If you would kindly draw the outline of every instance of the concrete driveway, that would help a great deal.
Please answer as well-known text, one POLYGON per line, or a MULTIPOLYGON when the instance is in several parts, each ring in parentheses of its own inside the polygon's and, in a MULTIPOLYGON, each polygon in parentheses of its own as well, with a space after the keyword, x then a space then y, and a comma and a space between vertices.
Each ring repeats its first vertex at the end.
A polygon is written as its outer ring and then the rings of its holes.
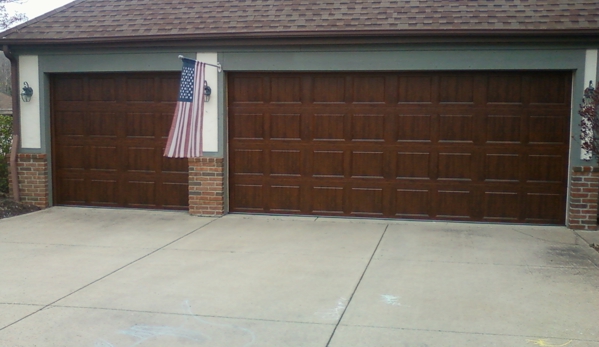
POLYGON ((478 225, 472 224, 230 215, 217 219, 192 217, 183 212, 96 209, 59 207, 0 221, 0 346, 156 347, 164 346, 257 347, 307 346, 321 347, 530 346, 599 346, 599 254, 575 233, 563 227, 478 225))

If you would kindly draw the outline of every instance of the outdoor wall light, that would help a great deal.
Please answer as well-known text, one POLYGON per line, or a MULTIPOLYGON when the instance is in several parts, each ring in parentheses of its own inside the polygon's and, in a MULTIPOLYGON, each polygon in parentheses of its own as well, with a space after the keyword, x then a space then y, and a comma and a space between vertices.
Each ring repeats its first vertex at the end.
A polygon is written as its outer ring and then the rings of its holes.
POLYGON ((21 98, 23 101, 24 102, 30 102, 33 94, 33 90, 29 85, 27 82, 24 82, 23 92, 21 94, 21 98))
POLYGON ((204 90, 205 102, 208 102, 210 99, 211 92, 211 88, 208 86, 207 81, 204 81, 204 90))
POLYGON ((594 89, 593 85, 593 81, 591 80, 589 83, 589 87, 584 90, 583 99, 583 104, 586 105, 590 105, 593 101, 593 97, 595 89, 594 89))

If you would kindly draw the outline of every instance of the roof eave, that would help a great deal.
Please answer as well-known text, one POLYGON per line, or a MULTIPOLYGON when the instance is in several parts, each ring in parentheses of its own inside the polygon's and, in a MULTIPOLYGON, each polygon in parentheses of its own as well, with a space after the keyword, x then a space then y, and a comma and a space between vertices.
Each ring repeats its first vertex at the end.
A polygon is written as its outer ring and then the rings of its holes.
POLYGON ((310 31, 244 32, 209 33, 205 34, 179 34, 120 36, 49 39, 12 39, 7 37, 1 38, 1 43, 7 45, 57 45, 95 44, 152 43, 184 42, 195 41, 228 41, 249 39, 256 40, 314 39, 312 40, 333 39, 338 40, 363 38, 412 39, 434 38, 441 39, 471 39, 478 42, 482 38, 486 38, 503 41, 512 39, 517 40, 527 39, 531 41, 555 41, 568 40, 572 38, 587 39, 592 42, 599 42, 599 28, 587 29, 541 30, 506 29, 462 30, 381 30, 377 31, 369 30, 310 31))

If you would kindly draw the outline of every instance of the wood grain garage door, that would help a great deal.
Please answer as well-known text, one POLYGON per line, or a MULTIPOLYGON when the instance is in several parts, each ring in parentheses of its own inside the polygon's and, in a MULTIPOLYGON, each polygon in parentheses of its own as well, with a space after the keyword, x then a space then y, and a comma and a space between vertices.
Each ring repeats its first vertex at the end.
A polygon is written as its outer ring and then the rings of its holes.
POLYGON ((163 158, 162 154, 176 105, 180 73, 153 73, 149 74, 75 74, 55 75, 52 79, 52 104, 54 195, 56 204, 173 209, 188 209, 188 171, 187 160, 163 158))
POLYGON ((564 224, 567 181, 571 81, 571 72, 444 72, 440 73, 234 73, 229 75, 230 211, 241 212, 325 215, 564 224))

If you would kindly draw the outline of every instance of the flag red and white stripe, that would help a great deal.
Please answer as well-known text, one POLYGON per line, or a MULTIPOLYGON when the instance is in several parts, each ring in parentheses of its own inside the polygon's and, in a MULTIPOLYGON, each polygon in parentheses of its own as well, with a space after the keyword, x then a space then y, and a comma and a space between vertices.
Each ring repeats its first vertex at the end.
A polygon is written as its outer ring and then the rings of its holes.
POLYGON ((190 158, 202 156, 202 140, 204 105, 204 95, 205 63, 185 58, 184 57, 179 96, 165 151, 163 156, 174 158, 190 158))

